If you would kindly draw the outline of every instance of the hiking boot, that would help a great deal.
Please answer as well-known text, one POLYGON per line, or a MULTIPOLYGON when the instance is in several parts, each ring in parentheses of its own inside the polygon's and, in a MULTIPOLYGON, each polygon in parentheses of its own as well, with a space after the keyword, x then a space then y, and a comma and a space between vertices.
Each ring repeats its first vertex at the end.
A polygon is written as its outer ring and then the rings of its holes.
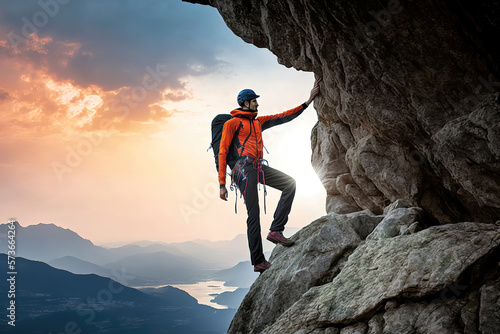
POLYGON ((258 272, 262 273, 266 270, 270 268, 271 265, 272 264, 265 260, 264 261, 256 265, 254 265, 254 272, 258 272))
POLYGON ((266 239, 276 244, 280 244, 287 247, 293 246, 295 242, 288 238, 284 237, 281 231, 270 231, 266 239))

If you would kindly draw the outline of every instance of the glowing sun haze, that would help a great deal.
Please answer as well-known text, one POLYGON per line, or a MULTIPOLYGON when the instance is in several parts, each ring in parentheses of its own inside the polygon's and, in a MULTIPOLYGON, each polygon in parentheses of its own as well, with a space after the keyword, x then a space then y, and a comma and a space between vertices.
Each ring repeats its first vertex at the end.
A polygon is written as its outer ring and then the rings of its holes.
MULTIPOLYGON (((143 240, 172 242, 199 239, 219 240, 228 239, 246 231, 246 212, 242 199, 238 199, 238 215, 234 214, 234 191, 227 202, 220 201, 212 151, 206 151, 210 143, 210 121, 216 114, 228 112, 236 107, 236 95, 241 89, 251 88, 261 95, 259 113, 272 114, 297 106, 307 99, 314 79, 312 74, 299 72, 281 66, 270 52, 244 43, 229 30, 214 8, 164 0, 136 1, 107 0, 46 2, 54 5, 45 9, 36 1, 19 0, 0 2, 0 131, 2 138, 0 145, 0 201, 1 223, 15 216, 22 226, 41 223, 52 223, 72 230, 96 243, 143 240)), ((264 142, 270 153, 266 157, 271 165, 289 174, 297 180, 298 189, 288 226, 301 227, 323 214, 325 192, 310 165, 310 132, 316 121, 316 112, 311 106, 296 121, 264 131, 264 142)), ((261 214, 263 230, 268 230, 279 194, 276 190, 268 189, 267 215, 261 214)))

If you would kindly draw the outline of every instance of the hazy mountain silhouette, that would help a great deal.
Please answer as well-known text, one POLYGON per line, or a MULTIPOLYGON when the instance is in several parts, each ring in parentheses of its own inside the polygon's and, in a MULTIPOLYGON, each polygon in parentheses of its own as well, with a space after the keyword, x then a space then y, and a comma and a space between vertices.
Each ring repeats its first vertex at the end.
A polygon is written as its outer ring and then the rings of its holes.
POLYGON ((148 254, 138 254, 127 257, 111 263, 105 264, 104 267, 110 269, 123 270, 130 275, 137 276, 142 276, 147 275, 147 277, 163 282, 170 283, 194 283, 207 278, 212 273, 211 266, 204 262, 192 258, 188 256, 177 256, 164 251, 148 254))
POLYGON ((250 262, 251 261, 244 261, 239 263, 235 266, 231 268, 218 271, 213 274, 212 279, 220 281, 226 281, 225 286, 233 286, 242 288, 246 288, 251 286, 259 274, 254 272, 250 262))
MULTIPOLYGON (((170 243, 152 242, 146 240, 128 243, 127 246, 140 246, 149 251, 154 252, 163 250, 176 255, 181 255, 176 253, 170 249, 166 248, 167 246, 175 249, 185 255, 191 256, 197 259, 213 264, 215 269, 224 269, 233 267, 235 264, 249 259, 249 254, 247 236, 243 234, 240 234, 231 240, 213 241, 197 239, 192 241, 177 243, 170 243)), ((271 252, 275 245, 269 242, 263 242, 264 252, 271 252)), ((290 235, 299 229, 293 228, 289 228, 286 232, 290 235)))
MULTIPOLYGON (((18 256, 40 261, 47 262, 67 256, 72 256, 84 261, 102 266, 104 264, 122 259, 128 256, 158 252, 159 251, 167 251, 172 254, 188 256, 173 246, 166 244, 143 247, 136 245, 127 245, 116 248, 106 248, 94 245, 91 241, 83 238, 71 230, 62 228, 53 224, 40 224, 23 227, 16 222, 16 238, 22 246, 17 249, 18 256)), ((0 224, 0 234, 7 233, 8 228, 7 224, 0 224)), ((7 239, 3 238, 0 242, 0 247, 5 243, 7 239)))
POLYGON ((66 270, 72 273, 77 274, 95 274, 106 277, 111 277, 112 272, 111 270, 87 261, 85 261, 73 256, 66 256, 46 262, 54 268, 66 270))
MULTIPOLYGON (((94 275, 76 275, 63 270, 56 269, 43 262, 29 260, 17 257, 16 262, 16 269, 18 273, 16 277, 16 327, 8 326, 6 316, 0 322, 0 333, 55 333, 64 332, 66 324, 73 322, 83 333, 128 333, 147 334, 170 333, 225 333, 235 310, 218 310, 195 302, 191 296, 181 290, 170 287, 160 290, 157 295, 149 294, 125 286, 110 279, 94 275)), ((0 282, 0 291, 8 291, 7 281, 4 274, 0 282)), ((0 262, 6 266, 7 256, 0 253, 0 262)))
MULTIPOLYGON (((23 227, 16 222, 16 240, 18 244, 16 251, 17 255, 23 257, 46 262, 69 255, 74 256, 93 263, 100 264, 97 260, 105 256, 105 249, 94 245, 91 241, 83 238, 73 231, 59 227, 53 224, 40 224, 23 227)), ((7 224, 0 224, 0 234, 6 234, 8 229, 7 224)), ((7 238, 0 238, 0 249, 6 249, 7 238)), ((104 259, 103 261, 106 262, 112 261, 104 259)))
POLYGON ((141 277, 136 275, 129 277, 124 281, 119 271, 103 267, 77 258, 72 256, 66 256, 49 262, 47 263, 55 268, 65 270, 75 274, 94 274, 105 277, 111 278, 120 283, 130 286, 140 286, 161 284, 162 280, 159 281, 154 279, 141 277))
MULTIPOLYGON (((56 267, 77 274, 88 274, 92 273, 108 277, 123 283, 117 275, 112 276, 113 270, 124 271, 133 276, 128 282, 133 286, 161 285, 176 283, 193 283, 209 279, 229 281, 226 285, 248 287, 255 278, 251 265, 238 265, 232 268, 236 263, 249 258, 246 235, 238 235, 233 240, 217 241, 200 240, 178 243, 158 243, 143 241, 114 248, 107 248, 95 245, 89 240, 83 238, 73 231, 59 227, 53 224, 40 224, 23 227, 17 223, 16 230, 16 238, 18 242, 17 256, 50 263, 56 267), (215 270, 230 268, 226 271, 222 271, 214 274, 215 270)), ((8 229, 7 224, 0 224, 0 234, 6 234, 8 229)), ((0 238, 0 249, 7 249, 6 238, 0 238)), ((268 242, 264 242, 266 252, 270 250, 275 246, 268 242)))
POLYGON ((130 244, 119 247, 113 248, 107 248, 107 252, 109 261, 100 263, 103 264, 119 260, 124 258, 130 256, 141 254, 149 254, 163 251, 178 256, 188 256, 190 255, 183 252, 171 244, 162 243, 160 244, 153 244, 146 246, 142 246, 134 244, 130 244))
POLYGON ((216 295, 211 301, 220 305, 226 306, 230 308, 236 309, 239 307, 245 296, 249 290, 249 288, 239 288, 234 291, 230 291, 221 293, 216 295))
POLYGON ((151 295, 156 296, 164 300, 170 305, 175 306, 194 306, 198 304, 198 301, 183 290, 170 286, 164 286, 166 287, 156 288, 151 287, 147 288, 142 288, 138 289, 138 290, 151 295))
MULTIPOLYGON (((146 240, 130 243, 128 246, 134 245, 143 247, 148 250, 160 251, 164 250, 173 254, 180 255, 166 248, 167 246, 175 248, 178 252, 212 264, 214 265, 214 269, 223 269, 231 267, 239 262, 249 258, 248 243, 246 235, 240 234, 231 240, 215 241, 202 240, 198 239, 196 240, 178 243, 163 243, 147 241, 146 240)), ((270 244, 265 246, 265 250, 271 250, 274 245, 270 244)))
POLYGON ((249 254, 247 237, 244 235, 238 235, 231 240, 217 241, 197 240, 174 244, 178 249, 187 254, 207 261, 214 262, 218 265, 217 269, 229 268, 239 262, 249 258, 249 254))
MULTIPOLYGON (((205 246, 188 243, 179 244, 181 248, 189 250, 189 255, 180 250, 173 244, 150 244, 146 246, 141 246, 133 244, 115 248, 106 248, 94 245, 91 241, 82 238, 76 233, 68 229, 64 229, 53 224, 40 224, 23 227, 16 222, 16 237, 19 246, 16 251, 18 256, 54 264, 57 267, 74 273, 83 274, 93 273, 114 278, 110 273, 109 269, 129 270, 134 277, 132 282, 135 286, 148 285, 156 285, 172 283, 194 283, 200 280, 207 279, 210 271, 205 270, 211 268, 220 269, 221 261, 217 264, 207 262, 211 259, 216 259, 222 252, 213 250, 205 246)), ((0 224, 0 234, 7 234, 8 224, 0 224)), ((0 248, 7 249, 6 238, 0 238, 0 248)))

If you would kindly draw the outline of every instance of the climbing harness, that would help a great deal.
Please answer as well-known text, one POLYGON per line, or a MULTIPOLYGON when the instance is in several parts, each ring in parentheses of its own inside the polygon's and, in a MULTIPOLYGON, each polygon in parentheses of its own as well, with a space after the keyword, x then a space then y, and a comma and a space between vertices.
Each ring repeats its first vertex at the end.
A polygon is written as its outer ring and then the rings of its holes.
POLYGON ((263 164, 269 166, 268 161, 264 159, 255 159, 251 157, 245 156, 241 156, 236 163, 234 167, 230 176, 231 180, 230 190, 233 191, 234 190, 236 195, 235 204, 235 213, 237 213, 238 185, 243 181, 246 182, 242 192, 240 191, 240 199, 242 196, 246 204, 246 194, 248 183, 248 173, 245 172, 245 167, 251 165, 253 169, 257 170, 257 179, 258 189, 260 192, 260 184, 264 185, 263 186, 264 196, 264 213, 267 214, 266 201, 267 192, 265 180, 265 174, 263 168, 263 164), (262 180, 260 179, 262 174, 262 180))

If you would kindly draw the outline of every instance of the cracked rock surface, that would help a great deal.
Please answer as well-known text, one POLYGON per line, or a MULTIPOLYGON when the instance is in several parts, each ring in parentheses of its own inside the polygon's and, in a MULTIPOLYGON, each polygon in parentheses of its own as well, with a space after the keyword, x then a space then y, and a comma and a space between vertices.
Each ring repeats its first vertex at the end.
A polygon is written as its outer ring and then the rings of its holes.
MULTIPOLYGON (((290 308, 277 319, 265 332, 272 333, 294 333, 305 327, 316 328, 328 325, 350 324, 366 319, 383 307, 387 301, 408 299, 415 300, 430 298, 430 303, 415 303, 393 308, 398 311, 385 311, 386 323, 397 324, 401 321, 390 321, 390 317, 399 317, 408 322, 406 308, 415 309, 421 314, 426 314, 426 318, 436 317, 437 325, 446 318, 449 318, 443 326, 448 329, 459 328, 452 315, 452 307, 442 307, 438 296, 436 304, 432 302, 440 292, 455 286, 455 290, 449 293, 463 293, 472 282, 470 277, 462 277, 467 269, 471 268, 490 256, 500 247, 500 227, 492 224, 460 223, 432 227, 413 234, 375 240, 368 240, 354 251, 339 274, 331 282, 310 289, 290 308)), ((495 294, 484 292, 490 301, 495 299, 495 294)), ((428 321, 423 321, 419 327, 429 326, 428 321)), ((500 315, 500 309, 488 311, 500 315)), ((395 329, 390 332, 401 333, 395 329)), ((411 327, 402 323, 402 327, 411 327)), ((442 295, 447 298, 447 292, 442 295)))
POLYGON ((466 221, 495 221, 500 215, 500 76, 498 38, 500 34, 500 1, 391 0, 383 1, 312 0, 308 1, 294 0, 267 1, 253 0, 189 0, 216 7, 230 29, 248 43, 269 49, 283 65, 310 72, 322 77, 321 94, 315 101, 314 106, 318 114, 318 122, 312 132, 312 163, 327 191, 326 212, 347 213, 367 209, 379 215, 387 205, 399 199, 406 199, 430 213, 443 223, 466 221))
MULTIPOLYGON (((330 214, 315 221, 292 237, 297 243, 292 248, 276 247, 271 258, 272 266, 258 278, 243 301, 227 333, 376 333, 380 334, 423 333, 498 333, 500 329, 500 225, 469 222, 432 226, 419 231, 398 228, 396 233, 365 239, 371 232, 374 236, 379 228, 374 228, 385 217, 372 215, 368 211, 344 215, 330 214)), ((421 209, 414 208, 392 210, 392 222, 398 216, 402 225, 411 226, 421 209)))
POLYGON ((313 101, 319 120, 311 132, 312 163, 327 192, 325 216, 316 220, 292 237, 297 244, 290 248, 276 247, 271 258, 272 266, 257 279, 242 303, 227 333, 365 334, 499 334, 500 330, 500 77, 498 38, 500 34, 500 1, 389 0, 385 1, 309 0, 188 0, 215 7, 233 32, 247 42, 271 50, 281 64, 321 76, 321 94, 313 101))
POLYGON ((354 214, 346 215, 331 214, 318 219, 297 233, 292 238, 296 243, 292 252, 280 245, 276 247, 270 259, 273 264, 272 269, 264 272, 254 284, 244 299, 238 312, 238 316, 234 318, 230 332, 237 333, 260 333, 270 323, 276 320, 278 315, 284 312, 296 302, 302 294, 306 292, 312 287, 328 282, 339 273, 352 250, 361 243, 383 217, 371 215, 368 211, 354 214))

